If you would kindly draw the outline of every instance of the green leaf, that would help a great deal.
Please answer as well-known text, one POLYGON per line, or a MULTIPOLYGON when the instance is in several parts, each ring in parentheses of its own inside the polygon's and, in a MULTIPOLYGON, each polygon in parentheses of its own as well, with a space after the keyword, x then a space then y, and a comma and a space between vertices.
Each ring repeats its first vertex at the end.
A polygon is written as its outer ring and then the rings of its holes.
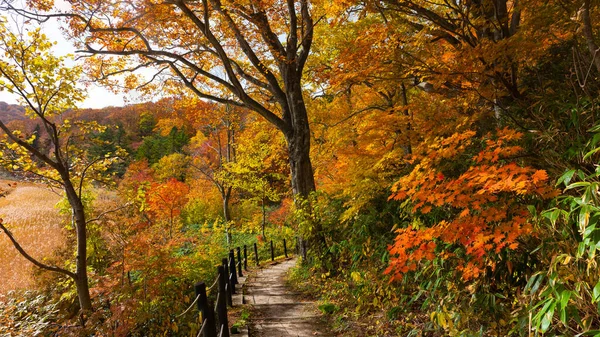
POLYGON ((566 325, 567 323, 567 311, 563 309, 560 309, 560 319, 562 323, 566 325))
POLYGON ((568 290, 565 290, 561 292, 560 297, 560 306, 563 310, 565 309, 572 294, 572 292, 568 290))
POLYGON ((560 313, 560 319, 562 323, 566 325, 567 323, 567 312, 566 308, 572 293, 571 291, 565 290, 560 294, 560 309, 559 307, 560 313))
POLYGON ((588 132, 592 133, 599 132, 600 130, 600 124, 597 124, 595 125, 588 130, 588 132))
POLYGON ((593 289, 593 300, 594 302, 598 302, 600 299, 600 279, 593 289))
POLYGON ((562 175, 561 175, 557 181, 556 186, 557 186, 564 182, 565 186, 568 186, 572 178, 575 173, 575 171, 576 170, 572 169, 567 171, 562 175))
POLYGON ((527 207, 531 215, 535 216, 537 215, 537 211, 535 207, 536 206, 531 205, 527 205, 527 207))
POLYGON ((596 224, 595 223, 587 227, 583 233, 583 238, 587 238, 588 237, 594 232, 596 228, 596 224))
POLYGON ((577 182, 572 184, 571 184, 566 187, 565 190, 567 190, 572 189, 578 187, 586 187, 590 186, 591 183, 589 182, 577 182))
MULTIPOLYGON (((595 147, 598 143, 600 140, 600 133, 595 133, 590 142, 589 143, 590 147, 595 147)), ((599 125, 595 127, 599 127, 600 125, 599 125)))
POLYGON ((507 297, 504 295, 500 293, 495 293, 494 296, 502 299, 506 299, 507 297))
POLYGON ((556 222, 558 219, 561 212, 561 210, 556 208, 552 209, 547 211, 545 211, 541 214, 546 218, 549 219, 553 226, 557 223, 556 222))
POLYGON ((578 218, 578 222, 580 231, 584 233, 585 229, 589 223, 590 213, 590 207, 587 205, 583 205, 580 210, 578 218))
POLYGON ((529 291, 530 295, 536 292, 540 285, 544 277, 541 273, 541 272, 533 275, 528 281, 524 289, 525 292, 529 291))
POLYGON ((599 151, 600 151, 600 147, 598 148, 596 148, 588 152, 584 155, 583 160, 585 160, 592 156, 599 151))
POLYGON ((325 303, 318 306, 319 310, 325 314, 331 314, 338 310, 339 308, 335 305, 331 303, 325 303))
POLYGON ((540 328, 542 332, 546 332, 550 326, 553 318, 554 312, 556 306, 556 302, 555 301, 551 301, 549 306, 547 304, 547 311, 543 314, 540 328))
POLYGON ((583 256, 584 253, 586 248, 586 244, 584 242, 580 242, 578 245, 577 253, 577 257, 579 258, 583 256))

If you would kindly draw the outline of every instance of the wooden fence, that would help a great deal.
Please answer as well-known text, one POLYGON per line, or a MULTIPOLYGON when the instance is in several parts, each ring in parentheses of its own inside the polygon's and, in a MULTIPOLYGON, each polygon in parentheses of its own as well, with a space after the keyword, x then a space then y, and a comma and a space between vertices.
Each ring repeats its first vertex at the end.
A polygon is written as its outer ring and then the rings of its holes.
MULTIPOLYGON (((217 277, 208 288, 205 282, 199 282, 194 286, 196 298, 187 310, 182 315, 186 313, 197 303, 198 308, 202 314, 202 325, 196 337, 229 337, 230 333, 228 325, 228 317, 227 310, 228 306, 233 307, 233 295, 236 292, 235 285, 239 283, 237 278, 243 276, 243 270, 247 273, 247 246, 243 245, 243 259, 242 256, 242 249, 239 247, 230 250, 227 258, 223 258, 220 265, 217 268, 217 277), (209 291, 216 287, 217 291, 214 307, 210 302, 207 295, 209 291)), ((253 244, 256 265, 259 266, 260 262, 257 244, 253 244)), ((271 261, 275 261, 275 253, 273 241, 271 239, 270 244, 271 261)), ((288 258, 287 243, 283 238, 283 251, 285 258, 288 258)), ((300 250, 297 240, 296 249, 296 253, 300 250)))

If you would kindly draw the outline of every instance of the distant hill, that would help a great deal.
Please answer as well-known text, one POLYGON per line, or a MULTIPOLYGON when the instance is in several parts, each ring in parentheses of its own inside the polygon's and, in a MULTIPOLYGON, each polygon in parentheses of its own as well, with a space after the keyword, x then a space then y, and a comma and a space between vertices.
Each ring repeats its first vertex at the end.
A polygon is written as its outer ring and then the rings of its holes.
POLYGON ((25 115, 25 109, 21 106, 14 104, 10 104, 0 101, 0 119, 5 123, 18 120, 24 120, 28 118, 25 115))
MULTIPOLYGON (((134 144, 141 142, 144 135, 140 130, 140 120, 142 115, 151 115, 151 128, 154 128, 159 120, 167 118, 178 118, 182 119, 187 112, 186 107, 177 107, 176 100, 166 98, 156 102, 150 102, 134 104, 121 107, 107 107, 99 109, 77 109, 69 110, 61 115, 61 119, 67 119, 89 121, 95 121, 103 125, 119 125, 131 140, 134 144)), ((10 128, 8 129, 20 130, 29 136, 36 128, 39 128, 39 122, 35 119, 28 118, 25 114, 25 108, 21 106, 0 101, 0 120, 10 128)), ((191 136, 196 132, 190 124, 186 125, 186 132, 191 136)), ((44 131, 42 130, 39 136, 44 137, 44 131)))

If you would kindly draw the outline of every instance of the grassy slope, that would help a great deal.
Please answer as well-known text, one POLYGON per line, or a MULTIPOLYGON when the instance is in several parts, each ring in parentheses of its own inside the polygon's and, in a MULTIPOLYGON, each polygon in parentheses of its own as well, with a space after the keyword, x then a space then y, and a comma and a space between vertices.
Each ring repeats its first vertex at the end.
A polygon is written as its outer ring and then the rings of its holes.
MULTIPOLYGON (((14 235, 29 254, 41 260, 52 255, 53 251, 65 244, 65 235, 62 229, 61 222, 64 218, 58 214, 58 210, 54 206, 60 200, 59 196, 43 186, 26 183, 17 183, 16 187, 9 187, 9 183, 14 186, 14 182, 0 180, 0 187, 10 193, 4 198, 0 198, 0 216, 9 227, 14 235)), ((32 271, 34 266, 26 260, 16 251, 7 237, 2 233, 0 237, 0 294, 12 290, 31 287, 33 283, 32 271)))

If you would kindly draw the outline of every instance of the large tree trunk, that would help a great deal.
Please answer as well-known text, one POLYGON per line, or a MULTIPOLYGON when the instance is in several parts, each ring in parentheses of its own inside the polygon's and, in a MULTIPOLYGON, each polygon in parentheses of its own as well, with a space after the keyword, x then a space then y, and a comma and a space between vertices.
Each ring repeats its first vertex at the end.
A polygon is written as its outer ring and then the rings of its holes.
POLYGON ((309 156, 310 148, 310 135, 304 134, 309 132, 308 127, 302 132, 296 132, 292 137, 287 140, 288 145, 289 159, 291 174, 291 183, 294 196, 306 199, 310 193, 316 191, 311 161, 309 156))
MULTIPOLYGON (((295 199, 296 207, 303 207, 307 213, 312 212, 311 204, 302 202, 308 199, 309 195, 316 190, 316 188, 310 155, 310 138, 311 136, 306 107, 303 98, 299 79, 296 83, 286 83, 287 95, 287 100, 291 113, 291 132, 285 133, 288 149, 291 174, 291 181, 293 193, 295 199)), ((300 238, 301 256, 307 256, 307 248, 314 248, 318 251, 322 250, 317 243, 325 241, 317 239, 322 237, 321 225, 317 222, 312 224, 313 226, 311 233, 300 238)))
POLYGON ((306 107, 302 94, 302 90, 300 81, 301 75, 296 73, 294 69, 289 69, 284 77, 286 84, 286 99, 290 112, 289 120, 285 120, 289 126, 288 132, 284 132, 288 147, 289 159, 291 174, 291 183, 294 196, 306 199, 310 193, 316 190, 312 165, 310 158, 310 129, 306 107))
POLYGON ((76 277, 75 282, 80 306, 84 313, 93 311, 92 303, 89 289, 87 271, 87 246, 86 219, 84 211, 84 207, 74 188, 70 182, 69 176, 62 178, 65 183, 65 191, 69 202, 73 212, 73 217, 75 224, 77 241, 76 272, 76 277))

